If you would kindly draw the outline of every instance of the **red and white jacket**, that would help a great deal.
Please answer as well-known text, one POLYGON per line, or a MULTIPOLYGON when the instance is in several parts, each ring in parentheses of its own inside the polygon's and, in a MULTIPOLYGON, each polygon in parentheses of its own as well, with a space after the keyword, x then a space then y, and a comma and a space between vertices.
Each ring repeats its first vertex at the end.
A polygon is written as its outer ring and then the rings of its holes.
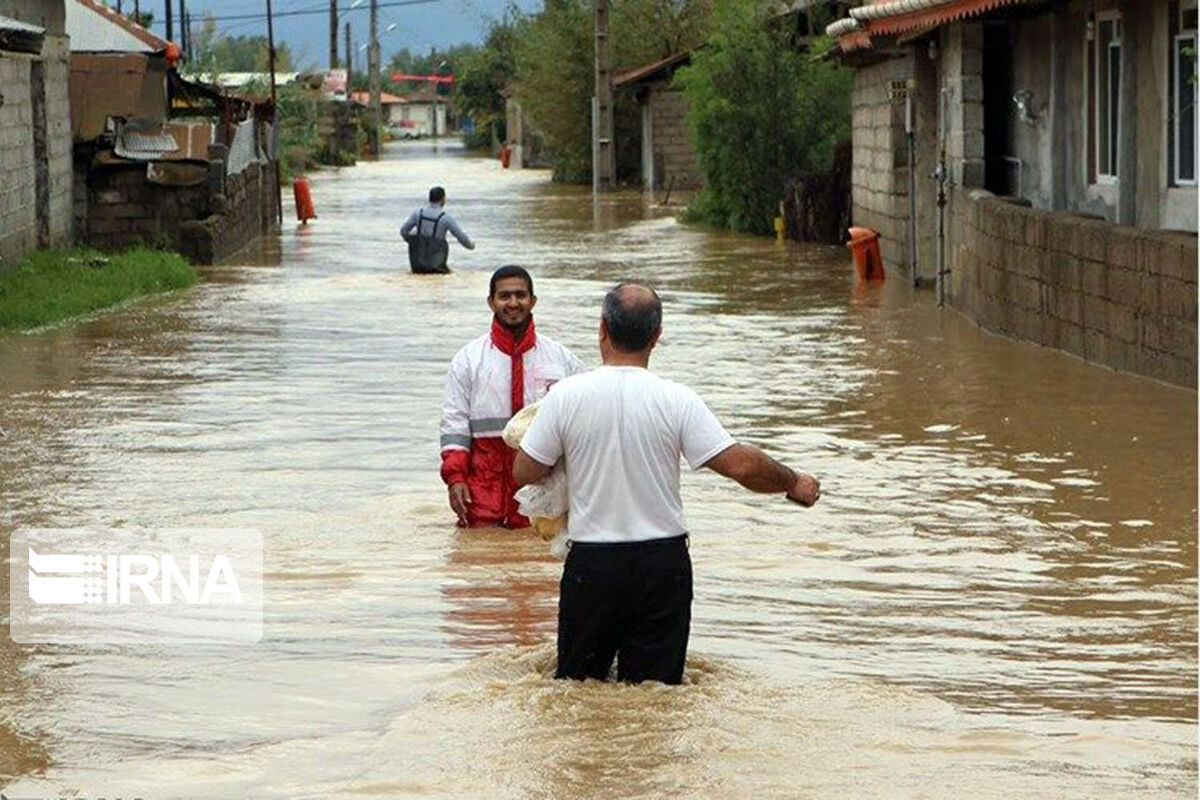
POLYGON ((512 470, 515 454, 502 440, 502 433, 511 416, 525 406, 541 399, 555 382, 585 370, 584 364, 565 347, 536 333, 532 319, 521 341, 516 342, 508 329, 493 319, 491 332, 462 347, 453 360, 446 379, 440 435, 442 465, 440 474, 447 485, 466 481, 472 499, 468 512, 469 526, 526 527, 530 522, 518 512, 512 470))

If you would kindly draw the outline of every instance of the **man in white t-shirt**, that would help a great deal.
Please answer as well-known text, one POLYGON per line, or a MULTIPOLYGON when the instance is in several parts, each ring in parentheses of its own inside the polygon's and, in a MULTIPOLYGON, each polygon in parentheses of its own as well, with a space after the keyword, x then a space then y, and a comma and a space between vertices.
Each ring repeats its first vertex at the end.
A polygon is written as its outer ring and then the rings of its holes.
POLYGON ((648 371, 649 357, 661 334, 662 306, 657 294, 647 285, 623 282, 605 295, 599 334, 603 367, 558 382, 525 435, 513 469, 518 486, 539 481, 562 459, 569 488, 568 537, 571 543, 560 586, 557 678, 606 679, 615 656, 620 681, 656 680, 669 684, 681 683, 686 654, 692 595, 692 573, 679 489, 680 455, 696 470, 706 466, 755 492, 778 493, 807 508, 819 499, 819 483, 814 477, 792 471, 753 446, 735 442, 695 392, 648 371))

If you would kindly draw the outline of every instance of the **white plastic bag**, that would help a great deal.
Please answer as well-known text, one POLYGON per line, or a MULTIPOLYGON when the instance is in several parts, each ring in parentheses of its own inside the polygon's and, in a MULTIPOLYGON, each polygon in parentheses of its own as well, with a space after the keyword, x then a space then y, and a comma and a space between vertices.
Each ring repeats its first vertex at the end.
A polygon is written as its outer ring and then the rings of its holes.
MULTIPOLYGON (((551 553, 559 558, 565 558, 567 551, 566 529, 569 500, 565 475, 560 466, 556 466, 545 478, 538 482, 521 488, 515 495, 520 512, 530 519, 532 526, 544 540, 551 541, 551 553)), ((521 409, 507 424, 503 433, 504 442, 513 449, 518 449, 525 434, 537 413, 540 403, 535 403, 521 409)))

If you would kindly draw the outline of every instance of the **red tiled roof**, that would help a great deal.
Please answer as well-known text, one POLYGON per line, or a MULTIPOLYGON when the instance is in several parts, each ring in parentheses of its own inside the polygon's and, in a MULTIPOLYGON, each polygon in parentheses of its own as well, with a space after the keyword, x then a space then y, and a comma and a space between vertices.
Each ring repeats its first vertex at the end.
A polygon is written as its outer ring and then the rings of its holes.
MULTIPOLYGON (((349 94, 352 101, 363 105, 369 105, 371 101, 369 92, 363 91, 354 91, 349 94)), ((381 104, 386 105, 402 103, 406 102, 405 98, 385 92, 380 93, 381 104)))
POLYGON ((872 47, 872 37, 904 33, 920 29, 930 29, 969 17, 982 15, 1003 7, 1041 1, 1037 0, 875 0, 867 5, 852 9, 848 19, 840 20, 829 28, 852 26, 837 32, 839 48, 844 52, 872 47))

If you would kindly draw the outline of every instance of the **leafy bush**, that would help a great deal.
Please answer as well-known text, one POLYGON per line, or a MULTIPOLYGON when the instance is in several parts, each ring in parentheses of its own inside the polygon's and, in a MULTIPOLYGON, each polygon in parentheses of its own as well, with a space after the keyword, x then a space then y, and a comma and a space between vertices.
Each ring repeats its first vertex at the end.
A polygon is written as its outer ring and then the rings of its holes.
POLYGON ((838 65, 815 57, 827 41, 806 53, 795 47, 787 31, 770 25, 758 5, 734 0, 716 0, 712 35, 705 46, 694 53, 690 67, 679 71, 674 82, 685 91, 690 107, 689 121, 706 181, 706 189, 696 197, 685 218, 745 232, 768 233, 789 185, 805 182, 832 169, 838 144, 850 138, 852 72, 838 65))

